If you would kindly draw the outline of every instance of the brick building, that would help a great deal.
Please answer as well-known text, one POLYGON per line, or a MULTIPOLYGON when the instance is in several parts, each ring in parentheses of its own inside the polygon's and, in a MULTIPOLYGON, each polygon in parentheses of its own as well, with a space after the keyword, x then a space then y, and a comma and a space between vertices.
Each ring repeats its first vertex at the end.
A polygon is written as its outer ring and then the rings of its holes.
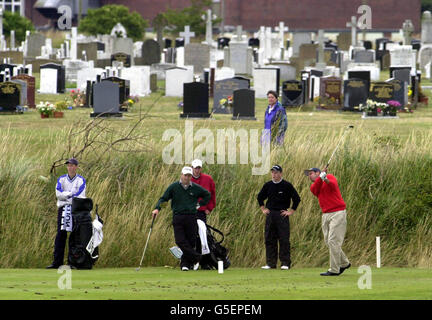
MULTIPOLYGON (((415 32, 420 32, 421 24, 421 0, 295 0, 256 0, 252 1, 240 0, 215 0, 214 7, 217 8, 222 2, 224 6, 224 23, 231 26, 242 25, 244 29, 251 31, 258 30, 260 26, 276 26, 280 21, 284 21, 291 31, 324 29, 328 31, 339 31, 347 29, 346 24, 352 15, 362 16, 356 11, 364 2, 372 8, 372 29, 379 31, 398 31, 406 19, 410 19, 414 24, 415 32)), ((190 0, 81 0, 85 3, 90 1, 100 6, 108 4, 121 4, 127 6, 133 11, 139 12, 143 17, 151 22, 154 17, 168 8, 179 9, 190 5, 190 0)), ((34 7, 36 0, 0 0, 0 5, 9 2, 24 4, 24 14, 34 22, 36 26, 46 24, 48 20, 41 15, 34 7)), ((69 2, 75 6, 78 0, 70 0, 69 2)), ((56 3, 63 3, 68 1, 63 0, 56 3)), ((49 1, 52 3, 57 1, 49 1)))

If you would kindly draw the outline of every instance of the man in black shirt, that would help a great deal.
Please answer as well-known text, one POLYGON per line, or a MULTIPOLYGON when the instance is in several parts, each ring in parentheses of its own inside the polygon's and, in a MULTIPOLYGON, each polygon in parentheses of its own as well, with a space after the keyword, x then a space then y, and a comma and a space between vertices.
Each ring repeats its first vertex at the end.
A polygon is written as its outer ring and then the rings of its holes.
POLYGON ((266 182, 259 193, 257 198, 262 211, 266 216, 265 232, 266 260, 267 264, 261 268, 266 269, 276 268, 278 252, 278 240, 279 242, 279 258, 281 262, 281 270, 287 270, 291 267, 290 250, 290 243, 289 239, 290 235, 289 217, 295 212, 300 202, 300 198, 296 190, 293 185, 282 178, 282 169, 278 164, 271 168, 272 181, 266 182), (266 205, 264 207, 264 201, 267 199, 266 205))

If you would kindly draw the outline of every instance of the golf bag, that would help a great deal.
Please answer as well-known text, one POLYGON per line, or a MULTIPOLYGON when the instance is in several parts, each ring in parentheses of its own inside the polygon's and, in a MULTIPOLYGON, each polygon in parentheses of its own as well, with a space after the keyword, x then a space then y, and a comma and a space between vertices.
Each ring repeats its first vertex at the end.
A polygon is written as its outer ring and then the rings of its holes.
MULTIPOLYGON (((218 269, 218 261, 223 261, 224 269, 227 269, 231 264, 231 263, 228 257, 228 249, 221 245, 224 239, 224 234, 219 230, 207 224, 207 238, 208 246, 210 250, 210 253, 202 256, 200 263, 201 268, 209 270, 214 269, 218 269), (222 237, 218 242, 212 232, 213 231, 218 234, 222 237)), ((197 251, 200 252, 201 248, 201 243, 198 236, 197 247, 197 251)))
POLYGON ((82 198, 73 198, 72 205, 72 211, 73 227, 69 237, 69 244, 68 263, 69 265, 78 269, 92 269, 92 268, 98 257, 98 248, 96 247, 93 255, 94 259, 86 249, 86 248, 93 235, 93 231, 92 218, 90 213, 93 208, 93 200, 89 198, 80 199, 82 198))

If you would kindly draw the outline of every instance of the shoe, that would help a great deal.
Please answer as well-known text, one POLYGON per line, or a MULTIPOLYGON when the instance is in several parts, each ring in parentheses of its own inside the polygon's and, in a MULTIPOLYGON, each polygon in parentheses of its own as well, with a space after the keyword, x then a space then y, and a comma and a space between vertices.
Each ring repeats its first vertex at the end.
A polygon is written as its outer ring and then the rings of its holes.
POLYGON ((267 265, 263 266, 260 268, 266 270, 273 269, 276 267, 271 267, 267 265))
POLYGON ((194 271, 198 270, 199 266, 199 262, 197 262, 197 263, 193 265, 193 269, 194 271))
POLYGON ((56 264, 54 264, 54 263, 46 267, 46 269, 57 269, 61 266, 56 264))
POLYGON ((330 271, 325 272, 320 274, 322 276, 337 276, 340 274, 338 273, 334 273, 330 271))
POLYGON ((340 267, 340 269, 339 276, 341 274, 347 269, 351 267, 351 266, 350 262, 346 267, 340 267))
POLYGON ((189 271, 189 268, 187 267, 182 267, 181 270, 184 271, 189 271))
POLYGON ((290 267, 286 265, 282 265, 281 268, 281 270, 289 270, 290 268, 290 267))

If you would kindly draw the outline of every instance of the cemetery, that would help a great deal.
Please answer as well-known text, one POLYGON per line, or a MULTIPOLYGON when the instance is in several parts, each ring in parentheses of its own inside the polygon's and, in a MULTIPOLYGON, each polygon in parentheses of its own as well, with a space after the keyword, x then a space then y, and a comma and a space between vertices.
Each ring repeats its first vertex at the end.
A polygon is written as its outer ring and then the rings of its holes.
MULTIPOLYGON (((221 22, 211 9, 202 10, 201 29, 191 24, 176 28, 147 28, 142 39, 135 39, 125 25, 117 21, 107 34, 90 35, 75 26, 55 33, 27 29, 23 42, 18 43, 13 32, 3 34, 3 12, 0 7, 0 145, 3 156, 0 162, 0 188, 5 204, 0 212, 0 242, 0 268, 42 268, 50 258, 54 225, 52 216, 56 177, 65 173, 64 161, 73 156, 79 158, 82 172, 89 184, 89 193, 107 220, 104 230, 106 237, 98 268, 128 268, 135 265, 151 224, 151 212, 167 184, 178 180, 179 170, 197 158, 203 159, 203 170, 216 180, 218 206, 208 219, 229 234, 226 240, 233 268, 258 268, 265 260, 265 252, 253 251, 263 244, 264 219, 256 213, 259 208, 256 198, 260 186, 270 179, 270 167, 277 163, 284 168, 284 178, 298 188, 302 201, 298 212, 291 218, 294 267, 301 271, 324 266, 327 262, 327 252, 318 233, 320 220, 318 203, 309 192, 310 184, 302 173, 309 167, 323 167, 347 125, 356 127, 338 152, 329 172, 338 176, 350 215, 344 247, 355 265, 375 265, 375 250, 370 240, 381 234, 385 241, 385 266, 398 267, 430 270, 432 266, 431 204, 432 182, 430 178, 432 129, 432 15, 430 11, 421 12, 421 30, 416 30, 408 17, 394 32, 362 29, 356 12, 347 12, 343 30, 331 28, 310 30, 292 28, 289 21, 278 21, 252 29, 235 24, 229 32, 219 28, 221 22), (253 151, 255 146, 262 160, 266 149, 260 139, 268 103, 267 94, 275 90, 289 121, 283 145, 268 147, 269 162, 253 163, 253 151), (263 175, 254 175, 252 169, 272 164, 263 175), (232 158, 225 146, 225 140, 234 142, 232 158), (19 222, 15 222, 14 211, 25 212, 19 222), (33 239, 27 228, 41 239, 33 239), (242 149, 249 153, 244 162, 242 149), (16 241, 15 234, 23 234, 16 241)), ((166 252, 174 245, 171 224, 171 212, 168 205, 158 217, 144 266, 174 268, 178 262, 166 252)), ((430 296, 402 290, 396 298, 425 298, 430 296)), ((349 294, 348 298, 369 298, 361 292, 349 294)), ((193 299, 212 299, 206 292, 202 298, 194 294, 193 299)), ((223 299, 222 293, 216 292, 217 299, 223 299)), ((286 299, 279 290, 277 298, 286 299)), ((257 293, 251 299, 262 299, 257 293)))

